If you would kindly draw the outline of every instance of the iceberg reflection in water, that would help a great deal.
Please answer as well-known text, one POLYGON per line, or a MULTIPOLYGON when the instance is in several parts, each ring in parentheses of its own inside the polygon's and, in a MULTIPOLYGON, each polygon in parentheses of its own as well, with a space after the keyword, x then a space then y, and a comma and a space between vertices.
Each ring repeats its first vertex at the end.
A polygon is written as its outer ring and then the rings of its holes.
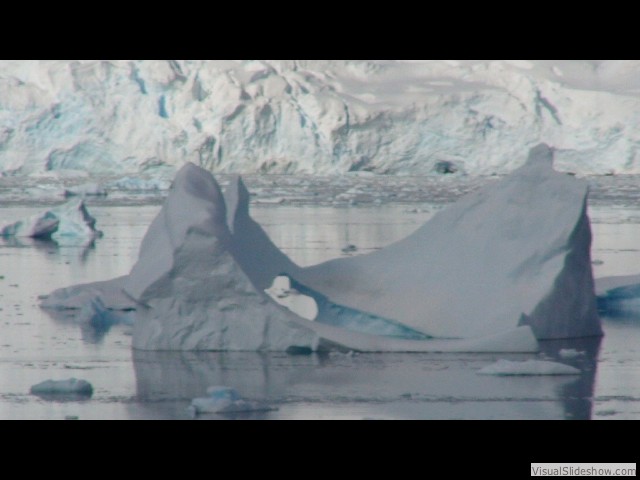
POLYGON ((601 338, 541 341, 542 355, 503 354, 341 354, 294 356, 276 353, 206 352, 167 352, 133 351, 137 391, 136 398, 155 418, 188 418, 187 408, 193 398, 203 396, 209 386, 222 385, 236 389, 243 398, 267 402, 278 409, 274 411, 201 416, 206 419, 235 418, 269 419, 324 418, 428 419, 432 418, 559 419, 591 419, 596 362, 601 338), (476 374, 479 369, 501 358, 519 361, 540 357, 574 366, 582 371, 581 376, 489 377, 476 374), (572 349, 585 353, 574 358, 560 358, 559 351, 563 349, 572 349))

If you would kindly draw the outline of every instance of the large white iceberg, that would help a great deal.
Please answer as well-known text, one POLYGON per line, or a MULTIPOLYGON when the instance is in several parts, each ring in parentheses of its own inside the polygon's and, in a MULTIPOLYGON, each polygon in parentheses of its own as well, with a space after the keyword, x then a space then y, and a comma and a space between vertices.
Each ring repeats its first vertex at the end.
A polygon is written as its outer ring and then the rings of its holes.
POLYGON ((337 259, 318 265, 289 272, 298 282, 327 297, 331 302, 397 321, 427 335, 443 338, 471 338, 498 333, 520 325, 530 325, 538 339, 565 338, 602 335, 597 312, 590 258, 591 233, 587 210, 587 182, 552 169, 553 151, 542 143, 531 151, 525 165, 503 180, 471 194, 439 213, 410 236, 383 249, 366 255, 337 259))
POLYGON ((537 346, 530 329, 538 339, 595 336, 602 334, 596 307, 590 258, 591 233, 586 209, 587 183, 552 169, 553 151, 543 143, 532 150, 526 164, 508 178, 468 196, 442 212, 409 237, 382 250, 370 254, 327 262, 314 267, 300 268, 283 254, 248 213, 249 195, 240 178, 233 178, 224 197, 210 172, 189 163, 179 171, 163 207, 142 241, 139 259, 129 275, 111 281, 59 290, 44 300, 48 307, 76 307, 100 294, 106 308, 136 308, 133 348, 156 350, 280 350, 311 351, 328 348, 365 351, 535 351, 537 346), (313 323, 274 302, 264 292, 279 274, 287 274, 295 289, 316 303, 317 314, 313 323))
POLYGON ((102 294, 105 308, 125 308, 135 304, 133 348, 152 350, 283 350, 294 352, 307 352, 330 349, 369 351, 537 351, 537 344, 528 326, 518 327, 514 324, 502 331, 458 341, 391 338, 354 331, 304 319, 272 301, 258 285, 282 267, 295 266, 270 241, 257 224, 238 218, 249 214, 243 210, 247 201, 237 202, 233 233, 229 229, 224 198, 212 175, 202 168, 187 163, 178 173, 163 207, 152 223, 141 244, 139 259, 129 275, 107 282, 78 286, 56 291, 45 300, 46 307, 73 308, 102 294), (244 269, 253 247, 267 256, 253 256, 255 263, 265 262, 269 269, 244 269), (248 232, 257 232, 253 238, 240 238, 248 232))

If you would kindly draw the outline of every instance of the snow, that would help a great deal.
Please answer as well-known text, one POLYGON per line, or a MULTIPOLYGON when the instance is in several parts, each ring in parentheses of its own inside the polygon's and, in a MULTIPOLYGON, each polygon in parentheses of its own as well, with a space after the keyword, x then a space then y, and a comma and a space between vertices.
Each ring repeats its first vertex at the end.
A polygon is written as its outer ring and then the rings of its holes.
POLYGON ((283 306, 297 315, 308 320, 315 320, 318 315, 318 307, 314 298, 303 294, 291 286, 290 277, 283 275, 275 278, 271 287, 265 290, 265 293, 271 297, 275 302, 283 306))
POLYGON ((252 401, 241 398, 237 391, 230 387, 220 386, 216 386, 207 388, 207 397, 194 398, 191 403, 188 409, 194 417, 200 414, 224 414, 246 412, 270 411, 276 409, 263 402, 252 401))
POLYGON ((580 375, 581 371, 574 367, 564 364, 555 362, 536 360, 529 360, 521 362, 501 359, 496 362, 481 369, 476 373, 484 375, 515 376, 561 375, 580 375))
POLYGON ((433 175, 437 162, 449 161, 468 174, 508 173, 523 164, 518 151, 544 141, 558 147, 558 169, 585 174, 640 173, 639 132, 634 127, 640 120, 640 61, 604 60, 456 60, 402 61, 378 60, 228 61, 151 60, 145 61, 4 61, 0 61, 0 171, 6 175, 42 175, 68 178, 91 174, 159 177, 167 167, 180 167, 189 160, 215 172, 313 173, 333 174, 364 170, 377 173, 433 175))
POLYGON ((586 209, 587 186, 585 181, 552 170, 553 150, 542 144, 532 149, 525 165, 506 178, 468 195, 453 205, 439 212, 412 235, 381 250, 364 255, 342 258, 302 269, 283 270, 302 284, 328 298, 330 302, 398 322, 423 334, 438 338, 472 338, 495 334, 523 325, 530 325, 538 339, 598 336, 602 333, 596 307, 590 258, 591 231, 586 209))
POLYGON ((63 380, 47 380, 32 386, 29 392, 34 395, 68 395, 72 394, 76 395, 91 396, 93 392, 93 387, 88 381, 74 378, 63 380))

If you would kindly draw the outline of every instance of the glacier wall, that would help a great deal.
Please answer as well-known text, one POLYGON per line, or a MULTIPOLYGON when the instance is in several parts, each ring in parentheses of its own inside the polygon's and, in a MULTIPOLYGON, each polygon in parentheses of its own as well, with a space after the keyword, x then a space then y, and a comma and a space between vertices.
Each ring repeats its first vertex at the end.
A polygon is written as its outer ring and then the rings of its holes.
POLYGON ((100 174, 153 173, 164 166, 179 167, 189 160, 215 173, 248 172, 333 174, 351 171, 370 171, 389 174, 431 174, 450 163, 459 171, 471 174, 507 173, 523 164, 522 151, 542 141, 556 147, 556 168, 585 174, 640 173, 640 121, 640 61, 181 61, 0 61, 0 172, 8 176, 62 170, 82 170, 100 174))

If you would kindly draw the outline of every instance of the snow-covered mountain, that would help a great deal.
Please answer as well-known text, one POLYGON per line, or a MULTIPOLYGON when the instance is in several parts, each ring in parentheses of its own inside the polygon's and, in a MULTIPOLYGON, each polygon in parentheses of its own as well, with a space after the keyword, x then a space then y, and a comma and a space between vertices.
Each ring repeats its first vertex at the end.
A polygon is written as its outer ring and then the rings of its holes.
POLYGON ((335 173, 361 170, 392 174, 430 174, 442 166, 471 174, 506 173, 523 164, 527 149, 542 140, 556 148, 556 168, 585 174, 640 173, 640 61, 175 61, 0 61, 0 170, 5 174, 29 174, 52 170, 71 169, 103 174, 151 173, 164 165, 178 166, 189 160, 214 172, 335 173))

